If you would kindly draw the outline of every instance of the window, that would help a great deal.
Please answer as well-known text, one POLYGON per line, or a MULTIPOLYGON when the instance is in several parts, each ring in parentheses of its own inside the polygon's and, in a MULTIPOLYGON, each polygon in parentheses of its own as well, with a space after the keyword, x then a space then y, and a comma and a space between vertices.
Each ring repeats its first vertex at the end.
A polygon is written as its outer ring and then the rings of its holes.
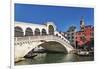
POLYGON ((74 35, 74 33, 71 34, 74 35))
POLYGON ((70 40, 70 37, 68 37, 68 40, 70 40))
POLYGON ((72 36, 72 39, 74 39, 74 36, 72 36))

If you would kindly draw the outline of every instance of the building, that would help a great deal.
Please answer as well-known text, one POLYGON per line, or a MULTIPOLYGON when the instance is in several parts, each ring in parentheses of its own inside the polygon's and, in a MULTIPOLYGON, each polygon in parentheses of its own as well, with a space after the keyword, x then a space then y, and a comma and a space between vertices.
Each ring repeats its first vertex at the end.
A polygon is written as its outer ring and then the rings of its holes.
POLYGON ((94 27, 91 25, 85 25, 85 23, 83 17, 82 17, 80 21, 80 29, 78 32, 75 26, 73 26, 69 27, 68 31, 66 32, 60 32, 60 34, 62 34, 65 38, 69 40, 71 44, 74 48, 88 48, 92 47, 93 49, 94 45, 94 27))
MULTIPOLYGON (((80 31, 77 31, 76 34, 76 40, 77 48, 87 48, 91 47, 91 41, 94 40, 94 27, 91 25, 85 25, 83 17, 80 21, 80 31)), ((93 44, 92 43, 92 45, 93 45, 93 44)))
POLYGON ((85 25, 85 23, 83 17, 82 17, 80 21, 80 30, 83 31, 84 31, 85 25))
POLYGON ((75 26, 71 26, 71 28, 70 26, 67 32, 67 38, 70 42, 73 47, 76 48, 76 27, 75 26))
POLYGON ((76 27, 75 26, 71 26, 71 28, 70 26, 67 32, 61 32, 59 33, 63 35, 61 36, 63 36, 70 41, 71 45, 75 48, 76 48, 76 27))

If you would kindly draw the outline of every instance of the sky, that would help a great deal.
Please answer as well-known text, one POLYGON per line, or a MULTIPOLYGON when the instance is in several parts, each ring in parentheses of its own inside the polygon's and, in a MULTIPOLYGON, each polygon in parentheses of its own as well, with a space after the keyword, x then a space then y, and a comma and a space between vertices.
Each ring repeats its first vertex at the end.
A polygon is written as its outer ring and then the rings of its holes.
POLYGON ((94 25, 94 10, 93 8, 77 7, 60 6, 54 6, 46 5, 42 5, 26 4, 20 4, 16 3, 14 7, 15 7, 14 12, 15 10, 14 16, 14 20, 17 21, 26 22, 40 24, 45 24, 47 22, 54 22, 54 23, 56 26, 58 31, 66 32, 67 31, 69 27, 73 25, 77 27, 77 30, 79 30, 80 24, 80 20, 82 16, 83 16, 85 24, 88 25, 94 25))

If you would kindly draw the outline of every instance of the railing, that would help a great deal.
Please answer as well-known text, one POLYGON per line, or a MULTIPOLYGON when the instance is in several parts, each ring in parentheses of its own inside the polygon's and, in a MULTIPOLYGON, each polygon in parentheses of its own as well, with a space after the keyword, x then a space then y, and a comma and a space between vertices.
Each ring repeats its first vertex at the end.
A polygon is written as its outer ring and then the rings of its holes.
POLYGON ((57 39, 63 40, 68 43, 70 43, 68 41, 59 37, 52 35, 46 35, 44 36, 33 36, 21 37, 15 37, 14 40, 17 41, 24 41, 22 40, 26 41, 29 40, 27 41, 31 40, 33 41, 36 40, 43 40, 52 39, 50 40, 55 39, 59 40, 57 39))
POLYGON ((54 35, 46 35, 44 36, 33 36, 21 37, 17 37, 13 38, 15 39, 15 42, 28 41, 37 41, 41 40, 50 41, 56 41, 60 43, 70 47, 71 48, 73 48, 67 40, 61 38, 54 35))

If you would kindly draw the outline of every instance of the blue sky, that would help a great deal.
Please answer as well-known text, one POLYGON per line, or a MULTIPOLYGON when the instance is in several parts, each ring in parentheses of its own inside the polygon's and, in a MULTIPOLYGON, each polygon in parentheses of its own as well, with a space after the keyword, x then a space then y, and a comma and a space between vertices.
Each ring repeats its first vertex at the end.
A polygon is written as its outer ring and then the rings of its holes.
POLYGON ((88 8, 76 7, 72 7, 56 6, 41 5, 25 4, 15 4, 15 21, 27 22, 39 24, 43 24, 49 21, 50 21, 54 22, 57 27, 58 32, 59 31, 63 31, 64 32, 68 30, 68 29, 71 25, 75 25, 79 31, 80 20, 81 16, 83 16, 85 21, 85 24, 88 25, 94 25, 94 9, 92 8, 88 8))

